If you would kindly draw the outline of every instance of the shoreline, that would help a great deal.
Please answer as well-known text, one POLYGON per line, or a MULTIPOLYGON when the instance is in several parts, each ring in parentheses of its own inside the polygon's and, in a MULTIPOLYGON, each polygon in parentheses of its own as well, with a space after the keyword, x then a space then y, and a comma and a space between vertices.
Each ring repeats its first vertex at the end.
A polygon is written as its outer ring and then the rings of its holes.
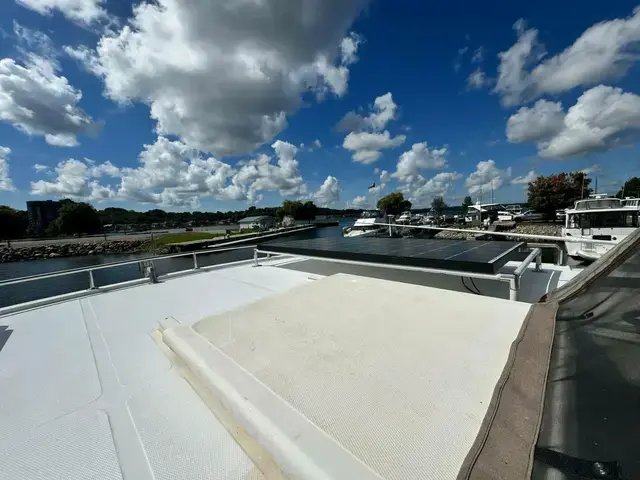
POLYGON ((155 249, 149 240, 105 240, 98 242, 90 242, 56 243, 34 246, 10 246, 12 247, 4 246, 0 247, 0 263, 7 263, 36 260, 54 258, 73 257, 97 255, 122 254, 129 253, 162 253, 164 245, 155 249))

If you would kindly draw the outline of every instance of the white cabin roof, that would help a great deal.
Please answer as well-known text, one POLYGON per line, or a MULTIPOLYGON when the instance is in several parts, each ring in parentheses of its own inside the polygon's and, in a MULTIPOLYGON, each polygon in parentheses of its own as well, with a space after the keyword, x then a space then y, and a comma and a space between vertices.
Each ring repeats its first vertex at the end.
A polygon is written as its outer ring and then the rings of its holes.
MULTIPOLYGON (((12 331, 0 354, 0 471, 5 478, 49 479, 54 471, 61 478, 176 480, 199 478, 250 479, 277 478, 271 469, 314 472, 309 478, 453 478, 477 432, 509 348, 532 301, 576 275, 579 270, 545 264, 541 274, 528 269, 522 278, 521 302, 507 301, 509 285, 477 278, 476 285, 485 296, 466 294, 458 278, 427 273, 308 261, 298 257, 278 257, 255 269, 245 263, 169 277, 157 284, 125 285, 116 290, 87 292, 83 298, 64 297, 0 310, 0 324, 12 331), (205 338, 221 362, 213 362, 196 344, 205 338), (203 377, 194 377, 196 369, 207 378, 219 397, 202 393, 203 377), (247 407, 241 412, 219 407, 223 397, 247 407), (317 264, 334 269, 323 272, 330 276, 343 268, 357 275, 336 275, 325 279, 317 264), (169 345, 170 331, 182 346, 169 345)), ((518 264, 510 261, 504 270, 512 273, 518 264)))

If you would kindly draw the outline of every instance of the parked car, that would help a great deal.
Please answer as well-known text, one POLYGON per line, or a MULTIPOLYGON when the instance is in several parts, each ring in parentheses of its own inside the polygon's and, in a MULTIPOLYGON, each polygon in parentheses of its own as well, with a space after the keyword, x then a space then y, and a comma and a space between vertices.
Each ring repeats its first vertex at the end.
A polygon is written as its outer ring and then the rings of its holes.
POLYGON ((544 214, 535 212, 530 210, 529 210, 517 215, 515 215, 515 221, 539 221, 544 219, 544 214))
POLYGON ((562 209, 561 210, 557 210, 555 214, 556 220, 556 221, 563 222, 563 224, 566 218, 566 210, 562 209))

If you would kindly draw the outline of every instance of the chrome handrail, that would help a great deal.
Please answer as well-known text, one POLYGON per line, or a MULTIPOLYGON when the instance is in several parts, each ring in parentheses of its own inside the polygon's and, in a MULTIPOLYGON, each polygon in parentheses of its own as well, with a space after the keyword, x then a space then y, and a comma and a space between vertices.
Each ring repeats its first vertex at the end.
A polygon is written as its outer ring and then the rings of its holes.
POLYGON ((216 249, 211 249, 192 252, 185 252, 174 254, 162 255, 145 257, 134 260, 128 260, 97 265, 86 267, 81 267, 54 272, 39 274, 0 281, 0 287, 8 285, 16 284, 69 275, 85 272, 89 272, 89 288, 92 289, 96 288, 93 278, 93 271, 107 269, 126 265, 139 264, 142 262, 154 262, 174 258, 188 256, 192 256, 194 263, 193 269, 196 270, 200 268, 197 262, 197 255, 253 248, 256 248, 255 244, 241 246, 216 249))

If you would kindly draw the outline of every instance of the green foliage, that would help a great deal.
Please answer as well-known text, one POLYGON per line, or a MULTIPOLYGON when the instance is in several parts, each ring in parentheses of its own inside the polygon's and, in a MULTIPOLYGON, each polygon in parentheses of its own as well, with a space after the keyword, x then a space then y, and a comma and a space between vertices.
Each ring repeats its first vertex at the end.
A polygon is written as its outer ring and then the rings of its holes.
POLYGON ((462 207, 466 210, 468 207, 473 205, 473 202, 471 197, 469 196, 465 196, 464 201, 463 199, 462 207))
POLYGON ((60 209, 58 216, 54 222, 47 228, 47 233, 51 233, 61 235, 88 234, 99 233, 101 230, 101 223, 98 213, 95 208, 87 203, 82 202, 78 203, 72 202, 65 202, 60 209))
POLYGON ((616 197, 621 198, 634 196, 632 197, 640 197, 640 177, 633 177, 625 182, 624 187, 620 189, 616 195, 616 197))
POLYGON ((448 207, 448 206, 445 202, 443 197, 441 196, 436 196, 438 197, 434 197, 431 206, 432 211, 437 215, 441 215, 444 209, 448 207))
POLYGON ((533 209, 539 212, 546 214, 547 218, 551 219, 555 218, 555 211, 564 208, 572 207, 575 201, 588 196, 592 191, 589 187, 591 179, 581 172, 566 173, 565 172, 548 176, 540 176, 533 182, 529 183, 528 190, 528 205, 533 209))
POLYGON ((28 226, 28 221, 27 212, 14 209, 7 206, 0 206, 0 239, 9 239, 21 237, 25 234, 28 226))
POLYGON ((382 198, 378 200, 377 204, 377 208, 382 211, 383 211, 388 215, 396 215, 404 211, 410 210, 411 206, 412 205, 410 201, 404 199, 403 193, 399 192, 395 192, 389 194, 382 198))
POLYGON ((280 222, 286 216, 290 216, 297 220, 314 220, 318 211, 318 207, 313 202, 309 201, 303 203, 299 201, 295 201, 285 200, 280 208, 276 209, 276 217, 280 222))

